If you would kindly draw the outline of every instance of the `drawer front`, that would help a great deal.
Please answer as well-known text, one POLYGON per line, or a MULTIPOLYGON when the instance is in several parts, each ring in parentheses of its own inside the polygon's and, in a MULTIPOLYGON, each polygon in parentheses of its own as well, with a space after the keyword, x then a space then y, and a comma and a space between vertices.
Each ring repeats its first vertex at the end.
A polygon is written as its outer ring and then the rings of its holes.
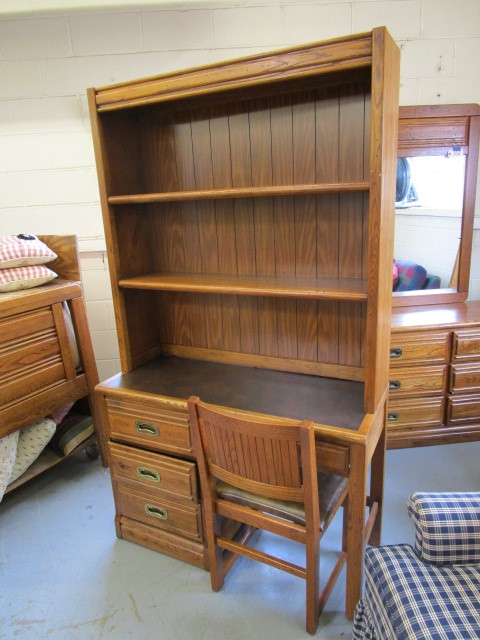
POLYGON ((449 390, 454 393, 477 390, 480 391, 480 363, 467 363, 465 364, 456 364, 451 366, 450 377, 449 390))
POLYGON ((413 398, 394 400, 388 401, 387 426, 389 430, 401 427, 414 425, 433 426, 439 426, 443 424, 444 420, 444 397, 435 397, 433 398, 413 398))
POLYGON ((110 469, 114 479, 124 478, 135 481, 141 486, 166 491, 188 500, 198 501, 198 493, 196 467, 195 463, 169 457, 161 454, 144 451, 116 443, 110 441, 109 445, 110 459, 110 469))
POLYGON ((340 475, 347 476, 349 472, 349 447, 323 442, 316 442, 316 454, 317 466, 319 467, 340 475))
POLYGON ((183 455, 192 455, 192 451, 187 409, 183 412, 179 409, 173 409, 161 401, 150 404, 132 402, 127 400, 112 398, 107 398, 106 402, 109 420, 110 437, 115 440, 121 441, 144 448, 183 455))
POLYGON ((450 334, 447 330, 427 333, 424 332, 392 333, 391 339, 390 356, 390 366, 403 366, 407 363, 443 363, 448 361, 449 353, 449 340, 450 334))
POLYGON ((203 542, 189 539, 175 534, 125 517, 121 517, 119 522, 120 536, 125 539, 151 549, 184 561, 194 565, 208 570, 208 560, 205 546, 203 542))
POLYGON ((119 480, 113 482, 114 492, 117 509, 120 515, 145 523, 155 528, 163 529, 194 540, 203 540, 201 513, 200 505, 192 503, 187 504, 176 501, 172 495, 166 492, 152 490, 142 487, 137 489, 138 485, 127 481, 119 480))
POLYGON ((413 367, 409 368, 405 367, 391 367, 389 377, 389 398, 399 397, 409 395, 415 395, 429 393, 442 393, 446 387, 447 365, 440 365, 438 366, 433 366, 413 367))
POLYGON ((453 335, 452 359, 454 362, 476 358, 476 359, 480 359, 480 329, 474 329, 472 330, 456 331, 453 335))
POLYGON ((474 394, 447 398, 447 421, 451 424, 463 423, 467 424, 476 422, 480 423, 480 394, 474 394))

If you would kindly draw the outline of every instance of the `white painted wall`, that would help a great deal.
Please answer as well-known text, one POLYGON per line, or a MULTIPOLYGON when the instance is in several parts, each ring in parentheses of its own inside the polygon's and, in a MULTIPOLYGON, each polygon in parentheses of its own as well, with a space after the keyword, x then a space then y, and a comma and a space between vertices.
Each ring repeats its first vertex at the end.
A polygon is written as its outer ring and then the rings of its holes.
MULTIPOLYGON (((480 0, 282 0, 157 1, 95 0, 0 0, 0 235, 22 232, 41 233, 75 233, 80 239, 81 259, 90 326, 101 379, 120 370, 106 258, 103 249, 103 233, 85 89, 290 45, 365 31, 384 24, 402 49, 400 104, 431 104, 480 102, 480 0)), ((480 236, 475 237, 472 264, 471 298, 480 298, 480 236)))

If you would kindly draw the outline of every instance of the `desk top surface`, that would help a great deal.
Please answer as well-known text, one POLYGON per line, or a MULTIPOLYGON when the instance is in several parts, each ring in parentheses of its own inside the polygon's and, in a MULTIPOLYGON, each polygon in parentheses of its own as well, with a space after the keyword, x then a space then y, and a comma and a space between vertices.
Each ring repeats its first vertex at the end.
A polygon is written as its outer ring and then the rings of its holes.
POLYGON ((364 417, 363 405, 364 383, 252 367, 168 356, 163 356, 153 360, 129 373, 116 376, 101 384, 102 388, 128 389, 188 400, 191 395, 199 396, 201 400, 209 403, 293 419, 308 419, 317 423, 358 430, 364 417))

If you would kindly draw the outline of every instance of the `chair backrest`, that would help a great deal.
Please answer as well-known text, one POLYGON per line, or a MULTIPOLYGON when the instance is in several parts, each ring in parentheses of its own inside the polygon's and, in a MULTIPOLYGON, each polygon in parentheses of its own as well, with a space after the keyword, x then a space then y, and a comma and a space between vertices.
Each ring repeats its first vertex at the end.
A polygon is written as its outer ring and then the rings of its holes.
POLYGON ((190 421, 200 474, 203 466, 212 487, 218 479, 242 490, 269 498, 304 503, 310 502, 318 503, 318 491, 316 469, 314 430, 313 422, 302 422, 280 421, 273 423, 238 416, 235 412, 217 408, 202 402, 196 396, 189 399, 190 421))

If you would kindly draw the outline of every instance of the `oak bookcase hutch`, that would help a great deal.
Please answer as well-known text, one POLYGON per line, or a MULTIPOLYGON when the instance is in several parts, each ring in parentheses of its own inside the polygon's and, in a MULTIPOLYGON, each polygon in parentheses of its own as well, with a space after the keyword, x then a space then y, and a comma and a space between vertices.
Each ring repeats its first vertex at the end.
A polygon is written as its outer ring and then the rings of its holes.
MULTIPOLYGON (((347 614, 351 616, 361 589, 362 546, 368 462, 376 463, 369 494, 377 493, 377 508, 381 511, 385 413, 388 379, 399 74, 398 49, 383 26, 368 33, 306 45, 88 91, 123 373, 97 386, 97 397, 109 446, 118 535, 206 568, 199 492, 189 432, 186 400, 191 395, 242 411, 315 420, 318 438, 317 457, 319 464, 351 477, 348 535, 352 543, 348 561, 347 614)), ((372 536, 379 538, 379 517, 372 536)))

